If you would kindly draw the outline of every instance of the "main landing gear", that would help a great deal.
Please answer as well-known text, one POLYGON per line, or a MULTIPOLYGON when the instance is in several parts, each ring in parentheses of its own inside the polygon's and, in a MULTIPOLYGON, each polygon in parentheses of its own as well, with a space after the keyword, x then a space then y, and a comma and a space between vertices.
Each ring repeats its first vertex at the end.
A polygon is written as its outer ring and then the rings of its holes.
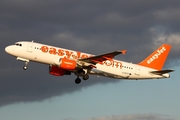
MULTIPOLYGON (((76 85, 77 84, 81 83, 81 80, 78 75, 76 79, 75 80, 76 85)), ((83 80, 88 80, 89 79, 89 75, 87 74, 86 74, 82 76, 83 80)))
POLYGON ((81 78, 80 80, 79 75, 75 80, 76 85, 77 84, 81 83, 81 78))

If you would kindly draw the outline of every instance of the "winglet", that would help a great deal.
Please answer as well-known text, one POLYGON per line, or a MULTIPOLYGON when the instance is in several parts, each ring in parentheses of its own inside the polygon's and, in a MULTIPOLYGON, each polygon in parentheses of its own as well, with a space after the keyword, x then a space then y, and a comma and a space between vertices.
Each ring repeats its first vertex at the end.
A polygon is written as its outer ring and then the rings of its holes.
POLYGON ((171 46, 167 44, 164 44, 162 45, 150 55, 145 59, 141 62, 138 64, 144 66, 158 70, 162 70, 163 67, 167 57, 170 51, 171 47, 171 46))
POLYGON ((123 50, 121 51, 123 55, 126 54, 127 50, 123 50))

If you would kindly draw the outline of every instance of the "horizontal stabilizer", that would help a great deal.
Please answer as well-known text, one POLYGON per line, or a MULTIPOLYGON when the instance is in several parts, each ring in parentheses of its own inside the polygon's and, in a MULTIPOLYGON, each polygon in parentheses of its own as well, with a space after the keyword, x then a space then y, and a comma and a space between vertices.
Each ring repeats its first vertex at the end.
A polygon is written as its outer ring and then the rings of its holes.
POLYGON ((150 73, 158 75, 166 74, 167 73, 175 71, 173 70, 161 70, 157 71, 151 71, 150 73))

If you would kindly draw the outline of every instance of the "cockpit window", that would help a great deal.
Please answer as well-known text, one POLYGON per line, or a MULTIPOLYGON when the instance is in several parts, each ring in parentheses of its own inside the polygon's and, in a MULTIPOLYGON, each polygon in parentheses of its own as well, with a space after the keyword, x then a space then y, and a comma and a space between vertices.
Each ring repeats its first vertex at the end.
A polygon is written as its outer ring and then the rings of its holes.
POLYGON ((21 46, 23 45, 19 43, 15 43, 16 46, 21 46))

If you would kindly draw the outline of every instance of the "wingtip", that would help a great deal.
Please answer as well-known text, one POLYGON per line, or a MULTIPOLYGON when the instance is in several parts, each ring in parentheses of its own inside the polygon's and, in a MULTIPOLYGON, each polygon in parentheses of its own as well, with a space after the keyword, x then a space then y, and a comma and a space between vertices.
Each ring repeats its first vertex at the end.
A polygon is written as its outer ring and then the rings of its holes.
POLYGON ((122 52, 121 50, 122 54, 126 54, 127 50, 122 50, 122 52))

